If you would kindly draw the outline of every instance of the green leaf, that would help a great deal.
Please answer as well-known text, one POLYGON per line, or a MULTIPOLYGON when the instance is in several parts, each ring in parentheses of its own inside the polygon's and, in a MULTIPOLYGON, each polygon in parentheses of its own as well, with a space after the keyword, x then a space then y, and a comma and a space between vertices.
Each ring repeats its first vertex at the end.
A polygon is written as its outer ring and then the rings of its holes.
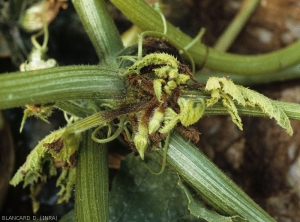
POLYGON ((58 221, 60 222, 74 222, 75 220, 75 212, 76 211, 72 210, 70 211, 61 218, 62 219, 58 221))
MULTIPOLYGON (((139 157, 130 154, 121 164, 120 170, 113 183, 110 198, 110 221, 127 221, 193 221, 198 221, 200 220, 190 214, 187 208, 187 199, 182 189, 178 187, 177 183, 178 179, 177 175, 167 169, 161 174, 159 175, 152 174, 142 163, 139 157)), ((148 165, 156 170, 161 167, 157 160, 161 158, 154 154, 144 156, 148 165)))
POLYGON ((32 201, 32 206, 34 214, 35 213, 39 210, 40 204, 39 199, 38 201, 37 197, 39 194, 41 190, 41 184, 33 183, 35 184, 30 184, 30 193, 29 197, 30 197, 32 201))
POLYGON ((178 184, 184 191, 187 197, 189 202, 188 207, 192 214, 199 218, 202 218, 209 222, 234 222, 232 221, 239 222, 245 222, 249 220, 244 219, 239 216, 233 216, 231 217, 223 216, 214 211, 207 209, 202 202, 200 202, 195 196, 194 197, 188 189, 182 182, 183 181, 179 180, 178 184))

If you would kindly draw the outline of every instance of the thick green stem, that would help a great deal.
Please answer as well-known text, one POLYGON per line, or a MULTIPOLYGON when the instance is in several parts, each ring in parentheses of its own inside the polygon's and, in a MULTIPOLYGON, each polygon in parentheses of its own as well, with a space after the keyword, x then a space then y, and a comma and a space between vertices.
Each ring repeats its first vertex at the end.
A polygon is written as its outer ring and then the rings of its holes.
MULTIPOLYGON (((300 41, 297 42, 290 45, 283 49, 274 52, 256 56, 246 56, 220 52, 211 48, 208 51, 208 56, 206 60, 207 50, 205 45, 198 43, 188 50, 191 55, 194 59, 196 64, 201 65, 205 59, 205 66, 211 69, 224 72, 242 75, 259 75, 259 74, 277 71, 284 68, 292 65, 300 61, 300 52, 299 54, 300 41)), ((112 3, 118 8, 136 25, 144 31, 151 31, 164 32, 163 23, 160 15, 142 0, 111 0, 112 3)), ((188 45, 192 40, 191 38, 169 23, 168 22, 167 35, 171 39, 179 43, 183 46, 188 45)))
POLYGON ((281 70, 269 73, 258 75, 250 75, 244 76, 232 73, 218 72, 198 72, 195 74, 195 78, 201 83, 202 83, 206 82, 208 78, 213 76, 218 77, 223 77, 227 76, 231 79, 237 84, 243 85, 246 86, 262 84, 274 82, 279 81, 284 81, 299 78, 300 76, 300 65, 299 63, 291 66, 281 70))
POLYGON ((5 74, 0 75, 0 80, 1 84, 0 91, 0 109, 15 107, 27 104, 33 104, 57 102, 57 101, 77 99, 90 99, 94 100, 101 99, 116 99, 124 96, 126 90, 122 80, 117 74, 116 70, 106 66, 70 66, 66 67, 59 67, 34 71, 20 72, 5 74))
MULTIPOLYGON (((274 101, 276 100, 272 101, 285 112, 284 113, 288 116, 289 119, 296 120, 300 120, 300 104, 286 102, 278 101, 274 101)), ((240 115, 255 116, 262 117, 266 117, 269 115, 267 115, 258 107, 253 107, 238 105, 236 103, 236 106, 240 115)), ((227 107, 226 109, 220 101, 212 106, 205 109, 205 111, 204 115, 228 115, 227 107)), ((206 93, 199 91, 185 91, 182 96, 187 99, 192 100, 195 102, 200 102, 202 98, 203 99, 208 99, 212 97, 206 93), (193 95, 192 97, 189 95, 193 95)))
POLYGON ((75 215, 76 221, 80 222, 85 221, 95 221, 104 222, 108 221, 108 157, 107 148, 105 144, 98 144, 91 140, 91 135, 92 131, 91 130, 84 133, 82 142, 79 149, 78 158, 78 162, 76 168, 75 198, 75 215))
POLYGON ((111 118, 107 118, 106 119, 105 114, 110 111, 101 111, 103 112, 98 112, 85 118, 75 122, 76 123, 71 124, 66 127, 66 131, 68 134, 72 134, 74 133, 76 134, 81 133, 87 130, 95 127, 103 123, 108 122, 112 120, 111 118))
POLYGON ((219 38, 215 44, 214 47, 215 50, 222 51, 224 52, 228 50, 238 35, 245 25, 249 18, 256 8, 260 1, 261 0, 244 0, 242 7, 240 9, 233 20, 231 21, 229 25, 219 38))
MULTIPOLYGON (((300 120, 300 114, 299 112, 300 108, 300 104, 291 103, 278 101, 274 101, 278 107, 279 106, 282 109, 289 119, 294 120, 300 120)), ((240 105, 236 105, 237 108, 240 115, 253 116, 262 117, 266 117, 269 115, 267 115, 258 107, 253 108, 251 107, 244 107, 240 105)), ((226 115, 228 114, 226 110, 227 110, 222 104, 218 103, 213 106, 205 109, 205 115, 226 115)))
MULTIPOLYGON (((275 221, 255 203, 236 185, 202 153, 193 145, 190 143, 177 132, 173 132, 170 139, 170 143, 168 151, 167 161, 186 182, 197 191, 198 194, 216 209, 220 212, 231 216, 238 215, 250 221, 257 221, 264 222, 275 221)), ((163 155, 161 150, 159 154, 163 155)))
POLYGON ((116 64, 115 56, 119 51, 123 49, 122 42, 118 31, 112 19, 107 7, 105 0, 73 0, 73 4, 89 37, 92 42, 100 60, 107 64, 116 64))

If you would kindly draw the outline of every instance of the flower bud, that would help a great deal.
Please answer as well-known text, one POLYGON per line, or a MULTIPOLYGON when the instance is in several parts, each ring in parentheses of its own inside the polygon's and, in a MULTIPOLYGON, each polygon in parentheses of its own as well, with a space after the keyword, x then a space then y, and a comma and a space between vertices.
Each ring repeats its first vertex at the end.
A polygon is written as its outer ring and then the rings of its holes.
POLYGON ((155 132, 159 129, 164 118, 164 114, 162 110, 158 108, 158 109, 155 110, 153 115, 149 122, 149 134, 151 134, 155 132))
POLYGON ((144 154, 146 149, 147 149, 149 142, 148 135, 148 131, 146 126, 140 124, 139 127, 139 131, 135 135, 133 141, 134 139, 134 142, 135 146, 139 153, 141 157, 141 159, 144 159, 144 154))

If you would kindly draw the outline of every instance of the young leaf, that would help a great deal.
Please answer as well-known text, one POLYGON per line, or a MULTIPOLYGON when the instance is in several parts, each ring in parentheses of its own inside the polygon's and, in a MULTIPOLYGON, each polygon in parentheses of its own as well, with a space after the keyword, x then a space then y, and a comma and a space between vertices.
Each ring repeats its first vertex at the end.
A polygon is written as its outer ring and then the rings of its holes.
POLYGON ((254 106, 259 106, 262 110, 265 113, 272 118, 274 118, 280 126, 286 130, 289 135, 293 135, 293 130, 290 124, 289 118, 286 114, 274 101, 259 93, 241 86, 238 86, 245 99, 247 100, 247 105, 254 106))
POLYGON ((233 122, 237 125, 240 130, 243 130, 242 126, 242 121, 238 113, 238 111, 234 103, 233 99, 229 96, 225 94, 226 95, 222 95, 223 98, 222 101, 223 106, 226 107, 228 112, 231 116, 233 122))
POLYGON ((223 78, 212 77, 208 79, 205 90, 211 94, 211 98, 207 100, 207 107, 214 105, 221 97, 223 105, 227 110, 231 116, 234 123, 242 130, 242 124, 236 107, 234 103, 234 99, 239 104, 243 106, 260 107, 261 110, 270 117, 275 119, 280 126, 286 130, 289 135, 293 135, 293 131, 288 117, 284 111, 276 104, 276 102, 259 93, 239 85, 235 85, 232 81, 227 78, 223 77, 223 78))

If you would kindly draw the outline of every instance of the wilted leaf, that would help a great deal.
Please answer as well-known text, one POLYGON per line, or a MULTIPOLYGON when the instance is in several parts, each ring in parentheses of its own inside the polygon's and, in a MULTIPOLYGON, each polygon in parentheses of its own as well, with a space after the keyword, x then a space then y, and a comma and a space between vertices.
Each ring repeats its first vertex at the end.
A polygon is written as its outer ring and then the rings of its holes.
POLYGON ((242 93, 244 97, 247 101, 247 105, 254 106, 259 106, 262 110, 265 113, 270 117, 275 119, 280 126, 286 130, 289 135, 293 135, 293 130, 290 124, 289 118, 286 114, 274 101, 259 93, 241 86, 239 86, 239 88, 242 93))
MULTIPOLYGON (((73 166, 72 157, 77 149, 80 141, 80 135, 76 134, 64 134, 65 130, 64 128, 58 130, 53 132, 44 138, 31 152, 27 157, 26 161, 18 170, 10 182, 11 185, 15 186, 21 182, 24 181, 23 187, 30 185, 31 194, 30 196, 33 202, 33 208, 35 213, 39 207, 39 203, 35 195, 38 193, 39 184, 37 183, 45 182, 52 176, 56 175, 56 169, 54 159, 61 161, 65 161, 69 166, 73 166)), ((72 187, 74 183, 75 174, 75 170, 66 174, 62 174, 58 183, 62 188, 59 194, 62 197, 58 201, 67 201, 71 195, 72 187)))
POLYGON ((242 130, 243 129, 242 125, 243 127, 242 121, 238 113, 238 111, 235 105, 233 100, 227 95, 223 95, 222 103, 224 107, 226 107, 228 112, 231 116, 233 122, 237 125, 240 130, 242 130))
POLYGON ((60 196, 57 202, 60 203, 64 202, 62 201, 68 202, 72 194, 73 190, 73 185, 75 184, 76 174, 76 168, 69 169, 63 168, 61 173, 56 183, 57 188, 59 185, 61 188, 57 195, 60 196))
MULTIPOLYGON (((78 148, 80 141, 80 134, 76 134, 74 133, 70 134, 61 133, 58 138, 56 135, 50 142, 46 143, 44 141, 44 147, 48 148, 48 151, 53 157, 54 158, 59 161, 65 161, 70 165, 72 165, 70 157, 73 155, 78 148), (49 147, 53 147, 54 148, 49 148, 49 147)), ((50 134, 51 135, 56 132, 56 131, 50 134)))
MULTIPOLYGON (((38 181, 39 178, 42 178, 43 172, 43 165, 45 161, 44 159, 46 155, 49 151, 49 149, 45 148, 44 144, 54 143, 52 141, 56 141, 61 138, 62 135, 64 131, 64 129, 60 129, 58 130, 53 132, 47 136, 41 141, 39 143, 30 153, 27 157, 25 162, 19 169, 10 182, 11 185, 15 186, 22 181, 24 181, 24 186, 28 186, 27 185, 32 183, 38 181)), ((48 156, 46 160, 49 160, 48 156)), ((50 167, 50 169, 52 169, 53 170, 54 169, 50 167)))
POLYGON ((257 106, 261 108, 262 111, 270 117, 275 119, 280 126, 286 130, 289 135, 293 135, 293 131, 288 117, 286 114, 274 101, 259 93, 239 85, 235 85, 232 81, 227 78, 223 77, 223 78, 212 77, 208 79, 205 90, 211 94, 211 98, 207 100, 207 107, 214 105, 220 99, 222 99, 223 106, 226 107, 228 112, 231 116, 234 123, 236 123, 239 128, 242 129, 242 125, 241 120, 238 114, 238 111, 234 103, 234 100, 239 104, 243 106, 249 106, 253 107, 257 106))

